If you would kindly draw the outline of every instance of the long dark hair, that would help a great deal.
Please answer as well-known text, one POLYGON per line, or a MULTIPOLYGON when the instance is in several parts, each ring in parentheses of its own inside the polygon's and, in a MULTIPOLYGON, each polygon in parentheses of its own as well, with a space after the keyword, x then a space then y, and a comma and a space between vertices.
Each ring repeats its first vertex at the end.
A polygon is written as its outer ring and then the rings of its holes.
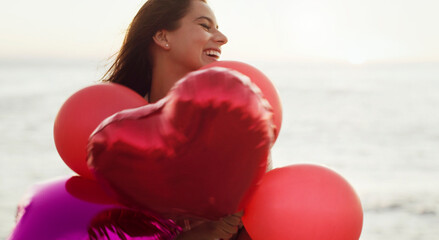
POLYGON ((150 46, 153 41, 153 37, 156 32, 163 29, 170 31, 177 29, 179 26, 179 20, 185 16, 189 9, 192 0, 148 0, 141 8, 136 15, 131 23, 127 32, 122 46, 114 62, 103 77, 103 82, 115 82, 127 86, 143 96, 150 93, 152 77, 152 58, 150 52, 150 46))

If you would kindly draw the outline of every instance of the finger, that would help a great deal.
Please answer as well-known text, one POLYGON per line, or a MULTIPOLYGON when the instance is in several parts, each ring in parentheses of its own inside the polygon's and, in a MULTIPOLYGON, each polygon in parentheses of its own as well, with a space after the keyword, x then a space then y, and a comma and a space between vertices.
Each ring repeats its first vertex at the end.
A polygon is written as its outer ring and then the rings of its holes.
POLYGON ((225 230, 226 229, 217 228, 214 232, 212 236, 215 236, 215 238, 220 239, 227 240, 233 237, 234 233, 230 233, 225 230))
POLYGON ((226 217, 220 220, 232 226, 238 226, 241 222, 241 218, 237 216, 233 215, 229 215, 231 216, 226 217))
POLYGON ((244 215, 244 211, 242 209, 242 211, 232 214, 234 216, 242 217, 244 215))
POLYGON ((220 229, 225 232, 230 234, 234 234, 238 232, 238 226, 236 225, 231 225, 225 222, 221 222, 218 226, 218 229, 220 229))

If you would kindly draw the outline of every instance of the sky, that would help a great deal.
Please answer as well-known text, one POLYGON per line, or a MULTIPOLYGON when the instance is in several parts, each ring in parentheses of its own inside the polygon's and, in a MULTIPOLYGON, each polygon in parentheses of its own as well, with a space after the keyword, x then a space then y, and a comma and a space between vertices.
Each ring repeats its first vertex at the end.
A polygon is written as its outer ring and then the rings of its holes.
MULTIPOLYGON (((243 60, 296 61, 338 61, 359 64, 368 62, 405 61, 439 61, 439 13, 439 1, 435 0, 281 0, 274 1, 258 0, 208 0, 217 18, 221 31, 227 35, 229 43, 223 47, 222 59, 243 60)), ((91 59, 104 60, 117 52, 122 42, 127 27, 138 10, 145 1, 83 0, 70 1, 50 0, 0 0, 0 59, 36 59, 40 58, 91 59)))

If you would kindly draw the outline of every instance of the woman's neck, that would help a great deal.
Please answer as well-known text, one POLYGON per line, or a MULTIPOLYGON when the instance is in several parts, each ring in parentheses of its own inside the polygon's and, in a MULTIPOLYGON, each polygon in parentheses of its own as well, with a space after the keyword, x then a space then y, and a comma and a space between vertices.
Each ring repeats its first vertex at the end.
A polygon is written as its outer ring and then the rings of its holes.
POLYGON ((163 62, 157 61, 152 70, 152 75, 151 90, 149 100, 151 103, 156 102, 162 98, 166 96, 166 95, 175 83, 189 72, 189 71, 182 68, 175 67, 179 65, 163 62))

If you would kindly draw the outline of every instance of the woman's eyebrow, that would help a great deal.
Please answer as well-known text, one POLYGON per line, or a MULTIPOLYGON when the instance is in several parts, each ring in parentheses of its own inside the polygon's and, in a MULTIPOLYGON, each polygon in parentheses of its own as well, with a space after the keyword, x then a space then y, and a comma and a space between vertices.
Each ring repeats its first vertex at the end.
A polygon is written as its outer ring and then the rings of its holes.
MULTIPOLYGON (((199 20, 204 19, 210 22, 211 25, 214 25, 214 21, 210 18, 206 16, 201 16, 197 18, 193 21, 195 21, 199 20)), ((218 29, 218 25, 214 26, 218 29)))

